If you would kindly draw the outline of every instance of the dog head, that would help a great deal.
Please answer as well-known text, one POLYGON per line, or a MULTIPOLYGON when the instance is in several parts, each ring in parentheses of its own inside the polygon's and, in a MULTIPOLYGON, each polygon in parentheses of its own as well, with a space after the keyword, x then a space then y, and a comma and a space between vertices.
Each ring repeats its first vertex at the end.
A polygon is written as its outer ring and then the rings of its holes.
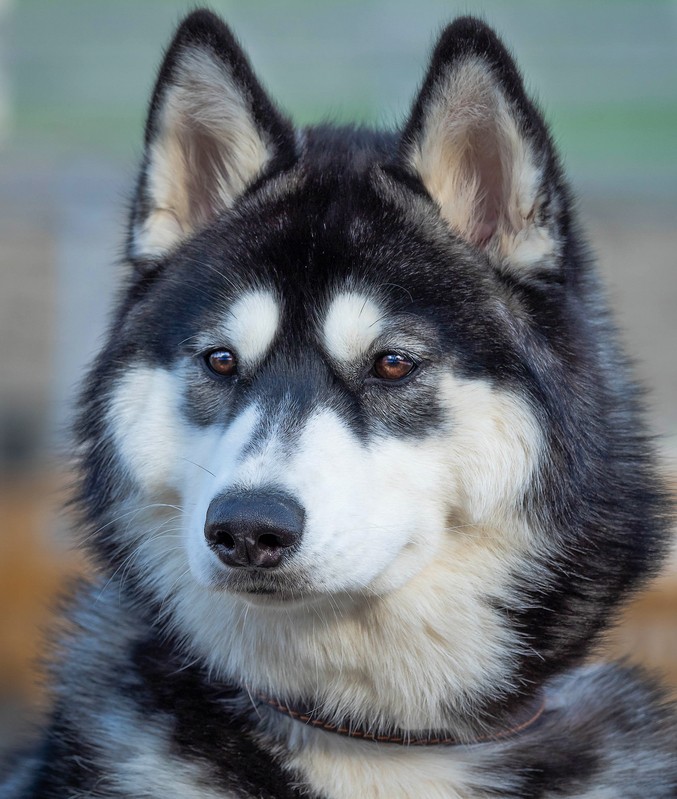
MULTIPOLYGON (((326 636, 345 639, 340 660, 356 687, 350 710, 394 690, 373 677, 380 658, 393 658, 392 685, 413 681, 423 652, 439 686, 434 698, 415 696, 414 707, 455 708, 525 689, 582 655, 617 603, 654 561, 664 535, 663 504, 625 364, 616 348, 589 264, 572 221, 570 202, 548 131, 505 48, 482 22, 462 18, 444 30, 405 128, 393 135, 325 126, 296 132, 267 96, 228 29, 208 12, 195 12, 182 24, 165 58, 150 106, 143 166, 132 207, 128 245, 131 272, 107 342, 88 379, 79 429, 84 477, 82 494, 100 558, 124 572, 127 587, 162 606, 172 628, 230 676, 278 690, 308 691, 299 666, 280 666, 280 648, 311 661, 329 684, 341 670, 326 636)), ((394 715, 403 723, 416 723, 403 699, 394 715)))

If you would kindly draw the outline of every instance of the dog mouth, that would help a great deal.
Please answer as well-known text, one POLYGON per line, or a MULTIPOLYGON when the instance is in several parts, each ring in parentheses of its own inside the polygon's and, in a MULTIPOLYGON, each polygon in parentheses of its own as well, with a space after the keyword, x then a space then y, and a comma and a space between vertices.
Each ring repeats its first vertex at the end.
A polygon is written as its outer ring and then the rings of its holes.
POLYGON ((268 572, 253 568, 249 569, 228 570, 220 573, 214 581, 212 588, 219 591, 224 591, 255 602, 289 602, 302 601, 311 598, 318 593, 307 578, 302 575, 277 572, 268 572))

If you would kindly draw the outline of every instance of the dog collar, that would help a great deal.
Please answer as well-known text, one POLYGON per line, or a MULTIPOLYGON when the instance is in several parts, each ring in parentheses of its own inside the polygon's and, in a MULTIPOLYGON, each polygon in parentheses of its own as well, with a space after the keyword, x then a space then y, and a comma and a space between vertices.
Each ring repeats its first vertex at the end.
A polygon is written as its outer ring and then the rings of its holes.
POLYGON ((289 704, 257 692, 257 700, 278 712, 308 726, 347 737, 381 743, 414 746, 455 746, 494 742, 515 736, 531 727, 544 714, 545 702, 543 695, 539 694, 532 700, 526 703, 513 717, 509 725, 485 736, 462 740, 457 737, 434 731, 401 731, 391 734, 353 724, 347 717, 337 724, 317 716, 317 711, 302 705, 289 704))

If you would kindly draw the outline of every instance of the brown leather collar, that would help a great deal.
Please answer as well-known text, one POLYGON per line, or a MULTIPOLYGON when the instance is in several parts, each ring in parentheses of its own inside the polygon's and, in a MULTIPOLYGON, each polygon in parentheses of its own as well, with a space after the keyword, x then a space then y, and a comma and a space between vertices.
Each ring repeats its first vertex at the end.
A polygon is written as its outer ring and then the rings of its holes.
POLYGON ((545 707, 544 697, 540 694, 523 706, 514 716, 510 725, 485 736, 462 740, 456 737, 433 731, 404 731, 393 734, 386 734, 381 731, 357 726, 346 719, 339 723, 333 723, 318 717, 316 711, 302 706, 291 705, 257 692, 256 696, 262 702, 278 712, 304 724, 343 736, 380 743, 398 744, 412 746, 431 746, 440 745, 449 746, 466 745, 499 741, 521 733, 533 725, 543 714, 545 707))

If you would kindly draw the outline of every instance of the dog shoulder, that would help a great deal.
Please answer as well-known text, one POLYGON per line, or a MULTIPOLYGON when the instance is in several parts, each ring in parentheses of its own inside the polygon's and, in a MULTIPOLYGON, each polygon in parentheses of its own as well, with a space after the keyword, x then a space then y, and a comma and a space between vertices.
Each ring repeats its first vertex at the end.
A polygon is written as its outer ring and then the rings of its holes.
POLYGON ((598 664, 579 668, 553 681, 547 689, 545 711, 542 721, 524 734, 505 744, 497 754, 505 761, 492 768, 500 783, 501 775, 515 786, 509 796, 526 798, 575 797, 579 799, 645 799, 670 799, 677 784, 677 743, 674 737, 674 707, 661 687, 639 668, 616 664, 598 664))

